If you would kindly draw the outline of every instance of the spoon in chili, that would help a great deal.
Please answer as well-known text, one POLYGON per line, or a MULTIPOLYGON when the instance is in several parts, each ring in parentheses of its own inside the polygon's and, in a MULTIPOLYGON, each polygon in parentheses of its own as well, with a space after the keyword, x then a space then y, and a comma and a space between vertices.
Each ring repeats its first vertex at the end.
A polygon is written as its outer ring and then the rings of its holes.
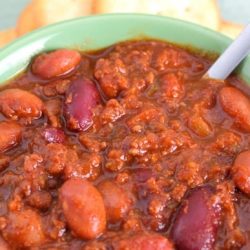
POLYGON ((219 57, 208 70, 204 76, 205 77, 207 77, 215 79, 219 79, 223 80, 226 79, 245 57, 249 54, 250 50, 250 24, 248 24, 239 35, 229 46, 219 57))

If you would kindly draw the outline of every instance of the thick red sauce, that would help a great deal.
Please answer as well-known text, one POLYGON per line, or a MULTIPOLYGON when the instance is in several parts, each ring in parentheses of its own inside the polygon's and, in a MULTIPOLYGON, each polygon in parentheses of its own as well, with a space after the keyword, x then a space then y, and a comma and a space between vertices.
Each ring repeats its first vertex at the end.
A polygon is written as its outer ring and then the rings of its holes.
POLYGON ((235 75, 224 81, 201 78, 211 64, 211 60, 168 43, 156 41, 134 41, 121 43, 94 53, 80 53, 76 51, 63 49, 39 55, 32 61, 27 71, 5 85, 0 92, 0 172, 0 249, 82 249, 91 250, 114 249, 145 250, 250 249, 250 204, 249 200, 250 188, 250 107, 249 90, 235 75))

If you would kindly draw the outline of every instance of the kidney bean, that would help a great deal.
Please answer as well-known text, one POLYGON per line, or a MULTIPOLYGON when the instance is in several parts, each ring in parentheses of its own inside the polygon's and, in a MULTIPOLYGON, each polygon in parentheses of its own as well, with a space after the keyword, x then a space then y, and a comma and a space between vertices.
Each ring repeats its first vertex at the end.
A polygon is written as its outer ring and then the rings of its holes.
POLYGON ((98 185, 98 188, 103 197, 107 215, 108 220, 112 222, 116 222, 122 219, 129 210, 131 203, 131 201, 125 191, 124 191, 116 184, 110 181, 104 181, 98 185))
POLYGON ((64 49, 60 49, 49 53, 42 54, 37 57, 32 64, 32 72, 40 77, 44 79, 50 79, 59 76, 65 75, 71 72, 79 65, 81 60, 81 56, 80 53, 74 50, 64 49))
POLYGON ((41 117, 43 110, 43 102, 35 95, 27 91, 19 89, 7 89, 0 92, 0 110, 6 117, 11 118, 15 120, 21 118, 33 119, 37 119, 41 117))
POLYGON ((83 179, 68 179, 63 185, 60 190, 59 196, 62 206, 64 215, 69 226, 74 233, 79 237, 85 239, 93 239, 97 237, 104 232, 106 225, 106 215, 104 203, 103 199, 101 195, 97 189, 88 181, 83 179))
POLYGON ((222 88, 219 94, 220 103, 221 103, 223 110, 235 120, 235 124, 241 129, 247 132, 250 132, 250 102, 248 98, 239 90, 233 87, 225 87, 223 88, 222 88))
POLYGON ((211 189, 207 186, 193 190, 183 202, 180 208, 177 213, 173 226, 171 230, 171 236, 174 242, 177 249, 186 250, 202 250, 200 249, 212 250, 215 240, 218 227, 219 219, 219 214, 218 204, 213 204, 212 199, 212 193, 211 189))
POLYGON ((43 132, 43 135, 46 141, 50 143, 63 143, 65 140, 65 135, 63 131, 64 130, 62 130, 58 128, 55 128, 51 127, 49 128, 45 128, 43 132))
POLYGON ((96 87, 92 81, 88 79, 84 78, 84 79, 79 78, 73 82, 68 91, 66 96, 66 100, 64 108, 64 113, 66 117, 67 122, 67 126, 71 129, 76 130, 80 130, 84 131, 88 129, 92 125, 93 121, 92 119, 93 113, 92 111, 100 101, 100 96, 96 87))
POLYGON ((14 147, 15 146, 21 141, 22 131, 22 130, 21 126, 17 123, 13 121, 3 121, 1 122, 0 123, 0 132, 1 130, 0 137, 0 152, 3 152, 14 147))
POLYGON ((243 192, 247 194, 250 194, 250 150, 242 152, 239 154, 238 154, 235 160, 232 168, 232 172, 233 180, 236 186, 243 192))
POLYGON ((12 212, 8 215, 7 220, 7 226, 3 229, 2 234, 4 238, 14 246, 18 248, 27 248, 38 245, 42 244, 45 239, 42 227, 41 217, 33 210, 27 209, 27 210, 12 212))
POLYGON ((172 250, 174 249, 170 241, 166 238, 160 235, 156 234, 137 233, 139 234, 132 236, 126 239, 121 239, 117 241, 119 242, 113 242, 113 246, 114 250, 122 250, 126 249, 133 250, 172 250))

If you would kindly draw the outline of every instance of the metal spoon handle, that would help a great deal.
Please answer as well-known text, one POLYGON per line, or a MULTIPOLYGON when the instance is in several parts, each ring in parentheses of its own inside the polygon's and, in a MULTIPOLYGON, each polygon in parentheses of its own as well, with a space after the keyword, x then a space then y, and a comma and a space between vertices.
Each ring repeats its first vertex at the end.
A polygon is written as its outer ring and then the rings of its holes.
POLYGON ((250 51, 250 25, 249 23, 246 27, 232 43, 215 62, 209 69, 206 74, 209 78, 219 79, 223 80, 227 78, 230 74, 238 65, 248 54, 250 51))

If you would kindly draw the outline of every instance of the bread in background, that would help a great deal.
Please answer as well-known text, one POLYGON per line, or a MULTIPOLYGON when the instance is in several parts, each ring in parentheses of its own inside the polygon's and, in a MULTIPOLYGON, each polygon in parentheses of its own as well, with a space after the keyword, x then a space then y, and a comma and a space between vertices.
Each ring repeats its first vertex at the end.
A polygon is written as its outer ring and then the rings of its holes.
POLYGON ((214 30, 218 30, 220 23, 221 19, 219 9, 216 0, 188 0, 190 1, 182 0, 167 0, 168 4, 165 9, 162 10, 159 14, 173 17, 185 20, 186 21, 192 22, 209 28, 214 30))
POLYGON ((8 29, 6 30, 0 31, 0 47, 3 47, 4 46, 16 38, 17 36, 15 28, 10 28, 12 29, 8 29))
POLYGON ((226 35, 233 38, 237 37, 244 27, 244 25, 234 23, 226 21, 221 21, 220 28, 219 26, 219 31, 225 35, 226 35))
POLYGON ((144 13, 168 16, 199 24, 220 32, 235 39, 244 26, 222 20, 216 0, 31 0, 27 7, 23 10, 18 19, 16 29, 13 29, 0 32, 0 47, 6 44, 17 37, 36 29, 49 24, 69 19, 93 14, 112 13, 144 13))
POLYGON ((16 27, 16 31, 18 36, 20 36, 37 28, 38 26, 35 21, 33 11, 34 11, 34 7, 32 3, 30 5, 29 3, 21 13, 18 19, 16 27))
POLYGON ((97 0, 93 0, 93 10, 95 14, 112 13, 126 13, 139 12, 138 9, 138 4, 140 0, 97 0))
POLYGON ((219 11, 216 0, 134 0, 130 1, 126 0, 94 0, 94 12, 98 14, 101 13, 129 13, 133 12, 138 13, 144 13, 155 14, 173 17, 192 22, 208 27, 212 29, 217 30, 220 24, 220 16, 219 11))
POLYGON ((17 23, 17 31, 18 35, 22 35, 35 29, 41 27, 54 23, 65 20, 83 16, 91 14, 92 10, 92 0, 32 0, 20 16, 17 23))

